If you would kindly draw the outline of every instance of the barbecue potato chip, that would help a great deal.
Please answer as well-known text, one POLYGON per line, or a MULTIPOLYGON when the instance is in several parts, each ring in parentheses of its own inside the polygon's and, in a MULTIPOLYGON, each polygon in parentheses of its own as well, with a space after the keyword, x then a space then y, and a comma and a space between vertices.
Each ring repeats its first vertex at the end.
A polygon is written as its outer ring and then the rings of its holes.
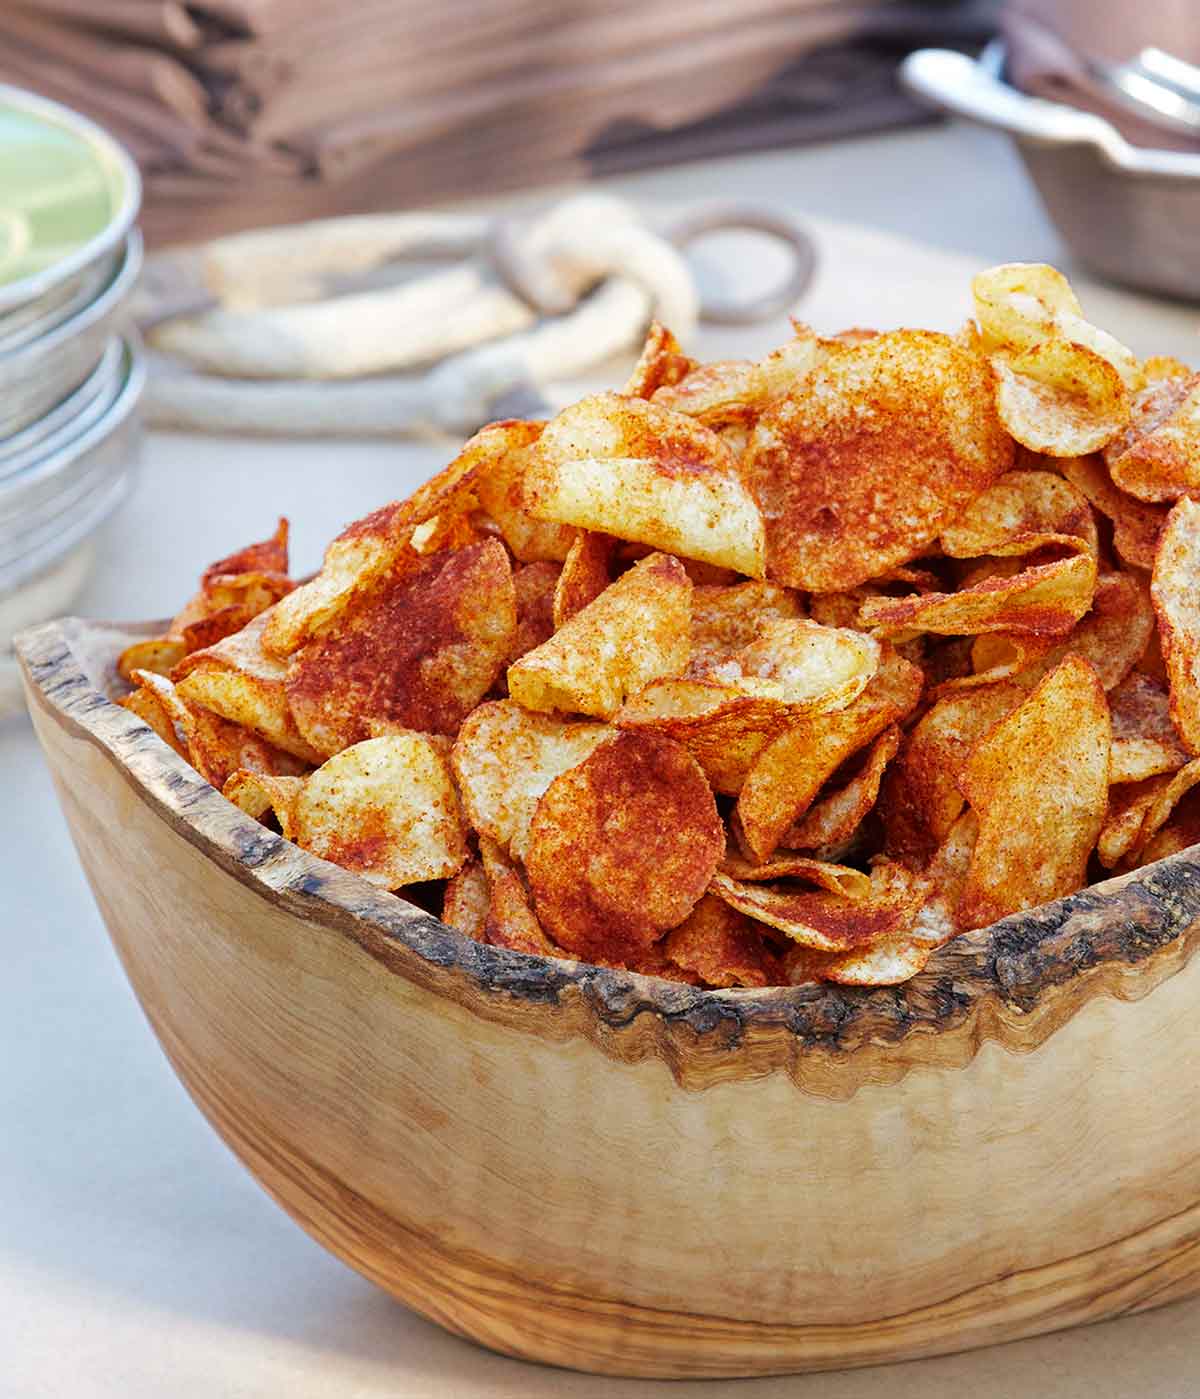
POLYGON ((973 558, 985 555, 1008 556, 1025 554, 1042 547, 1057 536, 1068 535, 1084 539, 1093 555, 1098 553, 1097 529, 1086 497, 1067 481, 1046 471, 1013 470, 982 491, 941 535, 941 551, 950 558, 973 558))
POLYGON ((678 559, 655 553, 638 563, 562 626, 548 640, 508 669, 509 694, 526 708, 544 712, 562 711, 611 718, 629 696, 654 679, 682 671, 688 660, 692 585, 678 559))
POLYGON ((1140 852, 1137 864, 1144 865, 1164 858, 1200 843, 1200 793, 1193 789, 1184 796, 1168 821, 1148 842, 1140 852))
POLYGON ((851 839, 868 813, 874 808, 885 769, 898 750, 901 739, 901 730, 893 725, 883 731, 870 748, 863 766, 842 787, 815 801, 803 818, 785 833, 782 842, 787 848, 819 851, 838 847, 851 839))
POLYGON ((829 892, 860 900, 869 897, 871 885, 870 875, 856 868, 818 859, 795 851, 781 851, 762 864, 728 851, 720 863, 720 872, 736 881, 752 884, 783 880, 801 880, 829 892))
POLYGON ((1108 360, 1086 346, 1054 337, 1010 357, 997 356, 992 360, 996 377, 996 412, 1012 437, 1026 448, 1055 457, 1077 457, 1100 449, 1120 432, 1130 417, 1130 394, 1120 374, 1108 360))
POLYGON ((286 667, 265 651, 262 639, 271 620, 271 610, 257 616, 240 631, 209 647, 186 656, 173 671, 182 697, 256 733, 271 744, 310 764, 319 764, 323 755, 300 733, 289 705, 286 689, 286 667))
POLYGON ((619 542, 611 536, 593 531, 579 530, 567 554, 556 588, 553 603, 553 627, 558 629, 597 598, 612 583, 615 557, 619 542))
POLYGON ((797 944, 782 955, 783 966, 790 985, 800 985, 821 981, 854 986, 886 986, 902 983, 924 969, 934 950, 914 942, 906 932, 882 939, 867 948, 840 953, 822 952, 797 944))
POLYGON ((1081 540, 1063 534, 1042 542, 1039 551, 1026 557, 1019 572, 1000 571, 951 593, 914 594, 906 597, 867 597, 860 606, 859 625, 872 628, 877 636, 901 639, 916 631, 949 635, 976 635, 991 631, 1024 633, 1045 638, 1066 635, 1091 606, 1097 577, 1096 557, 1081 540))
POLYGON ((491 902, 490 890, 482 860, 470 857, 460 870, 447 880, 444 891, 441 921, 474 940, 482 942, 491 902))
POLYGON ((581 956, 613 957, 648 946, 687 917, 708 887, 724 849, 724 832, 711 791, 699 766, 681 745, 656 735, 624 733, 599 745, 583 762, 556 777, 539 800, 530 828, 526 868, 537 916, 549 935, 563 947, 581 956))
POLYGON ((548 561, 540 561, 524 565, 514 570, 513 575, 517 622, 512 644, 505 659, 505 668, 550 638, 555 628, 554 601, 561 570, 560 564, 548 561))
POLYGON ((1161 535, 1152 577, 1151 592, 1158 623, 1158 632, 1169 682, 1171 718, 1186 748, 1193 754, 1200 753, 1200 505, 1185 497, 1173 507, 1161 535))
POLYGON ((1076 486, 1092 505, 1113 523, 1113 546, 1124 563, 1148 570, 1153 566, 1158 537, 1166 520, 1167 510, 1164 506, 1147 504, 1117 488, 1102 460, 1096 455, 1086 457, 1064 458, 1057 463, 1065 478, 1076 486))
POLYGON ((649 399, 661 388, 677 384, 696 368, 696 362, 684 354, 675 335, 655 319, 650 326, 638 360, 622 391, 626 396, 649 399))
POLYGON ((841 708, 858 697, 880 668, 881 644, 870 636, 850 629, 827 627, 810 619, 764 619, 755 639, 729 657, 710 666, 709 677, 717 683, 734 687, 740 693, 806 708, 841 708))
POLYGON ((1097 842, 1096 856, 1105 868, 1112 869, 1122 863, 1138 847, 1146 815, 1170 780, 1168 776, 1161 776, 1115 785, 1110 790, 1108 806, 1103 827, 1097 842))
POLYGON ((706 676, 714 665, 726 659, 755 640, 764 623, 803 617, 802 600, 796 593, 772 583, 752 580, 731 585, 695 587, 692 596, 691 631, 692 654, 687 673, 696 679, 706 676))
POLYGON ((873 865, 867 893, 859 899, 824 889, 806 890, 774 884, 740 882, 722 871, 713 876, 712 892, 735 909, 779 931, 801 945, 818 951, 837 952, 875 944, 909 928, 931 889, 927 879, 894 862, 880 859, 873 865))
POLYGON ((1151 382, 1134 398, 1130 422, 1123 432, 1107 444, 1104 455, 1116 487, 1147 502, 1171 501, 1188 492, 1200 492, 1200 375, 1191 374, 1186 378, 1166 378, 1151 382))
POLYGON ((489 903, 483 931, 483 940, 491 945, 536 955, 555 956, 563 952, 546 935, 532 909, 526 888, 519 871, 495 842, 484 836, 480 836, 480 850, 489 892, 489 903))
POLYGON ((897 331, 858 344, 829 346, 825 361, 759 419, 742 469, 745 479, 766 520, 769 577, 787 586, 822 592, 845 591, 919 555, 983 488, 1011 466, 1013 449, 996 416, 990 372, 986 361, 955 344, 949 337, 925 331, 897 331))
POLYGON ((741 482, 735 456, 716 434, 690 418, 638 399, 603 393, 586 398, 559 414, 545 429, 527 476, 529 506, 540 519, 606 532, 669 552, 734 569, 753 578, 764 576, 763 524, 757 507, 741 482))
POLYGON ((471 440, 479 454, 478 471, 474 487, 480 506, 499 528, 501 535, 517 562, 560 561, 565 558, 575 533, 568 527, 535 519, 529 512, 526 488, 526 478, 533 451, 544 427, 544 423, 507 420, 484 428, 471 440))
POLYGON ((222 794, 254 819, 261 820, 271 811, 276 818, 285 839, 294 839, 296 803, 304 787, 305 779, 297 776, 278 776, 239 768, 229 776, 222 789, 222 794))
POLYGON ((339 751, 307 778, 293 808, 294 842, 318 856, 355 872, 372 883, 390 890, 423 881, 453 876, 468 860, 466 835, 445 756, 436 740, 425 734, 408 731, 365 740, 339 751))
POLYGON ((757 363, 749 361, 726 361, 697 366, 676 385, 662 388, 654 396, 654 403, 695 418, 714 429, 734 425, 750 426, 771 403, 796 387, 799 382, 824 356, 824 346, 808 328, 799 328, 795 338, 757 363))
POLYGON ((1153 677, 1134 671, 1109 693, 1113 740, 1110 773, 1111 784, 1131 782, 1174 771, 1186 764, 1189 755, 1182 744, 1170 718, 1168 694, 1164 686, 1153 677))
POLYGON ((165 635, 135 642, 123 650, 117 661, 117 670, 122 679, 130 682, 135 671, 142 671, 168 676, 187 653, 187 647, 182 637, 174 638, 165 635))
POLYGON ((678 967, 696 974, 703 982, 716 987, 763 987, 777 982, 781 978, 777 960, 753 922, 716 897, 706 894, 683 923, 668 933, 662 945, 665 956, 678 967))
POLYGON ((1107 803, 1111 729, 1104 689, 1093 667, 1079 656, 1068 655, 1017 708, 993 726, 973 747, 961 775, 961 789, 979 818, 979 831, 957 917, 961 927, 977 927, 1077 890, 1086 880, 1087 859, 1101 831, 1107 803))
POLYGON ((417 572, 386 577, 342 611, 337 627, 307 643, 289 662, 285 692, 297 725, 307 742, 322 755, 331 755, 367 737, 371 721, 453 737, 461 722, 490 689, 513 646, 517 627, 515 588, 506 550, 498 540, 488 539, 456 551, 429 557, 417 572))
MULTIPOLYGON (((179 735, 171 715, 163 700, 149 684, 143 684, 117 702, 128 709, 144 722, 181 757, 187 760, 188 756, 186 747, 179 735)), ((159 674, 153 670, 147 670, 146 674, 159 674)))
POLYGON ((1010 681, 949 693, 935 702, 906 736, 884 782, 880 804, 886 832, 886 850, 896 858, 923 866, 932 858, 961 814, 965 802, 958 786, 970 752, 982 736, 1027 698, 1029 687, 1010 681))
POLYGON ((806 813, 821 788, 844 761, 917 706, 923 682, 921 671, 885 646, 880 670, 861 695, 845 709, 815 714, 798 721, 773 740, 759 753, 742 786, 736 809, 740 832, 750 852, 760 861, 770 856, 789 827, 806 813))
POLYGON ((557 776, 582 762, 612 731, 607 725, 561 719, 529 712, 510 700, 482 704, 465 719, 451 752, 451 762, 468 823, 482 836, 487 836, 519 858, 525 857, 530 822, 540 797, 557 776))

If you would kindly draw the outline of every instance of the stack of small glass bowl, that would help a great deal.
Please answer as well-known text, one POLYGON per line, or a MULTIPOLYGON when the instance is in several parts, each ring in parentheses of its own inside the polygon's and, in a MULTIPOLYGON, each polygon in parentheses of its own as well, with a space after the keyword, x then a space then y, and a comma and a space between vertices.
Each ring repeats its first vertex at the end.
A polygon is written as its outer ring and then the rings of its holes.
POLYGON ((66 610, 87 579, 94 555, 96 533, 128 494, 134 479, 140 439, 136 408, 145 373, 141 349, 129 324, 129 304, 143 262, 141 237, 134 225, 142 193, 137 169, 128 154, 101 129, 65 107, 0 84, 0 713, 13 706, 17 686, 9 643, 16 630, 66 610))

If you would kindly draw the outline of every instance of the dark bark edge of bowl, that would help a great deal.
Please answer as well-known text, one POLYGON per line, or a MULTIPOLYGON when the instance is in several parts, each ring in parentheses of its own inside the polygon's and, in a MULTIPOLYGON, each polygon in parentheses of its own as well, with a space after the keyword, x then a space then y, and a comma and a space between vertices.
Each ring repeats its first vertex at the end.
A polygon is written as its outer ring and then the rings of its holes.
POLYGON ((228 802, 133 714, 112 701, 115 656, 132 636, 153 634, 153 625, 101 623, 67 618, 25 632, 15 641, 33 706, 105 753, 138 795, 174 829, 244 884, 310 922, 349 936, 383 965, 487 1018, 560 1040, 580 1034, 625 1063, 660 1057, 683 1087, 694 1089, 783 1069, 807 1092, 844 1099, 865 1083, 888 1083, 919 1066, 963 1067, 989 1039, 1017 1052, 1035 1048, 1097 995, 1136 1001, 1186 964, 1200 938, 1200 870, 1193 849, 955 940, 936 953, 926 970, 901 987, 865 990, 829 986, 710 992, 645 976, 496 949, 471 940, 411 904, 374 887, 267 831, 228 802))

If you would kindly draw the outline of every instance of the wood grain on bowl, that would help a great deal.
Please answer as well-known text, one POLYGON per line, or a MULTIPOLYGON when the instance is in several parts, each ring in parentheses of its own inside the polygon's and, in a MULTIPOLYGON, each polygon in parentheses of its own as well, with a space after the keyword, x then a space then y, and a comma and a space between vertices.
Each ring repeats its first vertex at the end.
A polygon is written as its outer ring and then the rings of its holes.
POLYGON ((227 803, 132 714, 109 701, 113 659, 134 630, 66 620, 27 633, 20 643, 32 713, 83 863, 128 976, 171 1062, 202 1111, 269 1192, 325 1246, 409 1305, 449 1328, 507 1353, 606 1374, 729 1377, 868 1364, 964 1349, 1153 1306, 1200 1290, 1199 1015, 1200 866, 1191 851, 957 940, 906 986, 868 991, 832 987, 714 992, 486 947, 273 835, 227 803))

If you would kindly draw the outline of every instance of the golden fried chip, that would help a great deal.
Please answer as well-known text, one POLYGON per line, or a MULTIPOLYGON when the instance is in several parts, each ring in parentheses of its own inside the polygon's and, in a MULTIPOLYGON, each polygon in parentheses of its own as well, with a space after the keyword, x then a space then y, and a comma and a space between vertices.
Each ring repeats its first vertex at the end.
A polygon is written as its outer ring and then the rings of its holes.
POLYGON ((850 629, 827 627, 806 618, 778 618, 761 621, 755 639, 726 659, 713 664, 707 672, 712 681, 753 697, 773 700, 790 706, 821 709, 842 708, 858 697, 880 668, 881 644, 870 636, 850 629))
POLYGON ((1077 457, 1100 449, 1123 429, 1130 415, 1130 394, 1117 369, 1106 359, 1084 345, 1054 337, 1010 357, 997 356, 992 362, 996 375, 996 411, 1013 439, 1032 450, 1056 457, 1077 457))
POLYGON ((1160 537, 1152 578, 1151 593, 1158 622, 1158 634, 1169 682, 1171 717, 1185 747, 1193 754, 1200 753, 1200 504, 1184 497, 1174 505, 1160 537))
POLYGON ((446 759, 438 743, 428 735, 409 731, 365 740, 338 752, 307 778, 293 808, 294 842, 308 850, 390 891, 417 882, 452 876, 465 864, 468 854, 465 832, 446 759))
POLYGON ((1105 868, 1112 869, 1122 863, 1138 847, 1146 815, 1170 780, 1168 776, 1161 776, 1115 785, 1110 788, 1107 811, 1096 849, 1098 859, 1105 868))
POLYGON ((117 661, 117 671, 124 680, 131 681, 134 672, 138 670, 168 676, 187 652, 187 647, 182 638, 173 638, 164 635, 135 642, 123 650, 117 661))
POLYGON ((923 682, 922 671, 885 646, 880 669, 865 691, 845 709, 817 714, 800 720, 773 740, 761 751, 749 772, 738 797, 737 815, 747 847, 760 862, 770 856, 789 827, 806 813, 818 793, 843 762, 917 707, 923 682))
POLYGON ((1136 859, 1167 822, 1181 799, 1200 782, 1200 758, 1195 758, 1174 773, 1151 779, 1152 799, 1146 811, 1131 854, 1136 859))
POLYGON ((1094 456, 1061 459, 1058 464, 1064 476, 1083 493, 1093 506, 1112 522, 1114 549, 1125 563, 1148 570, 1152 568, 1159 535, 1166 519, 1166 507, 1145 503, 1119 489, 1113 482, 1102 460, 1094 456))
POLYGON ((675 335, 655 319, 649 327, 639 358, 621 393, 628 396, 650 400, 660 388, 677 384, 694 369, 696 362, 684 354, 675 335))
POLYGON ((1023 560, 1020 571, 1006 575, 1000 571, 951 593, 914 594, 901 597, 866 597, 858 614, 860 625, 872 628, 877 636, 898 638, 921 631, 947 635, 974 635, 995 631, 1055 637, 1067 634, 1091 606, 1097 577, 1096 556, 1079 540, 1065 535, 1052 538, 1023 560))
POLYGON ((304 787, 305 779, 298 776, 280 776, 239 768, 228 777, 222 788, 222 794, 254 819, 262 820, 269 811, 276 817, 282 834, 287 839, 294 839, 296 803, 304 787))
POLYGON ((749 427, 772 402, 795 389, 812 368, 824 358, 824 346, 808 328, 802 328, 794 339, 759 361, 726 361, 695 366, 677 385, 664 387, 654 394, 654 402, 674 411, 686 414, 713 428, 726 428, 736 425, 749 427))
POLYGON ((280 517, 275 532, 267 539, 247 546, 209 565, 204 571, 201 578, 202 588, 223 577, 248 573, 286 575, 289 568, 289 521, 284 517, 280 517))
POLYGON ((566 556, 553 600, 553 625, 556 630, 596 599, 612 582, 618 541, 612 536, 588 530, 579 530, 566 556))
POLYGON ((669 933, 662 945, 665 956, 682 969, 693 972, 706 984, 717 987, 762 987, 779 982, 780 971, 776 957, 753 922, 716 897, 706 894, 683 923, 669 933))
POLYGON ((211 647, 189 654, 173 671, 182 697, 256 733, 270 743, 308 763, 318 764, 323 756, 299 731, 288 702, 285 665, 264 651, 263 638, 273 613, 268 609, 240 630, 211 647))
POLYGON ((520 859, 525 857, 530 822, 539 799, 556 777, 583 761, 612 730, 604 724, 566 720, 529 712, 510 700, 482 704, 465 719, 452 750, 451 761, 468 822, 479 834, 488 836, 520 859))
POLYGON ((962 928, 981 927, 1009 914, 1070 894, 1085 883, 1087 860, 1099 837, 1106 810, 1111 739, 1109 712, 1101 682, 1093 667, 1079 656, 1068 655, 1019 706, 993 726, 972 749, 961 775, 961 789, 979 818, 979 831, 957 917, 962 928))
POLYGON ((1200 792, 1193 788, 1181 800, 1168 821, 1143 847, 1136 862, 1139 866, 1151 863, 1190 848, 1200 843, 1200 792))
POLYGON ((885 769, 898 750, 901 739, 900 729, 893 725, 883 731, 872 745, 862 766, 843 786, 816 800, 802 819, 783 835, 782 844, 790 849, 821 851, 841 846, 854 836, 865 817, 875 806, 885 769))
POLYGON ((737 910, 779 931, 804 947, 830 953, 871 946, 910 928, 931 889, 927 879, 892 861, 878 860, 871 871, 868 892, 860 899, 827 890, 798 889, 788 885, 741 882, 720 871, 713 877, 711 892, 737 910))
POLYGON ((551 937, 578 956, 615 957, 647 946, 686 918, 707 889, 724 849, 724 833, 714 800, 701 769, 682 746, 656 735, 624 733, 599 745, 583 762, 554 779, 538 803, 530 828, 526 867, 537 915, 551 937))
POLYGON ((1145 502, 1173 501, 1185 493, 1200 490, 1200 374, 1184 378, 1164 378, 1150 383, 1134 398, 1130 421, 1122 433, 1107 444, 1104 456, 1116 486, 1145 502))
POLYGON ((823 890, 857 900, 865 899, 870 895, 871 880, 869 875, 853 867, 822 860, 794 851, 781 851, 765 862, 758 863, 732 852, 727 852, 720 863, 720 872, 734 880, 751 884, 785 880, 800 880, 823 890))
POLYGON ((1011 467, 1013 446, 996 417, 990 369, 984 360, 934 332, 900 331, 878 336, 858 345, 829 347, 826 357, 796 389, 771 407, 759 420, 742 470, 766 521, 769 577, 788 586, 825 593, 849 589, 919 555, 985 486, 1011 467))
POLYGON ((913 941, 906 931, 884 938, 866 948, 840 953, 823 952, 798 944, 783 954, 783 967, 790 985, 803 985, 820 981, 855 986, 888 986, 905 982, 924 969, 934 950, 913 941))
MULTIPOLYGON (((752 580, 727 586, 696 586, 692 598, 692 654, 687 673, 690 677, 699 678, 708 675, 713 665, 727 659, 756 639, 760 629, 767 622, 804 617, 802 601, 798 594, 772 583, 752 580)), ((830 625, 848 625, 847 621, 830 625)))
POLYGON ((489 885, 481 859, 470 857, 460 870, 446 881, 440 921, 474 940, 483 941, 491 900, 489 885))
POLYGON ((899 859, 923 866, 932 858, 963 810, 964 798, 958 786, 972 748, 985 733, 1025 700, 1030 688, 1011 681, 946 694, 933 705, 906 736, 883 784, 880 801, 888 852, 899 859))
POLYGON ((560 564, 548 561, 540 561, 520 566, 512 572, 516 604, 517 623, 512 645, 505 659, 505 668, 550 638, 555 628, 554 615, 554 601, 561 570, 560 564))
MULTIPOLYGON (((117 702, 132 712, 145 723, 180 756, 186 760, 188 756, 186 746, 178 733, 170 712, 157 692, 148 685, 144 684, 117 702)), ((147 674, 160 674, 155 670, 147 668, 147 674)))
POLYGON ((950 558, 1023 555, 1044 546, 1051 538, 1066 535, 1084 539, 1093 555, 1098 552, 1096 525, 1086 497, 1070 483, 1046 471, 1013 470, 982 491, 941 535, 941 551, 950 558))
POLYGON ((375 588, 359 597, 340 615, 336 627, 307 644, 288 664, 286 696, 300 732, 316 751, 330 756, 368 736, 370 720, 450 737, 499 676, 517 633, 516 594, 507 553, 500 541, 488 539, 464 549, 426 559, 419 573, 384 578, 375 588))
POLYGON ((559 414, 544 431, 527 476, 529 507, 538 518, 608 533, 679 555, 729 567, 754 578, 764 576, 763 524, 757 507, 740 480, 736 458, 716 434, 690 418, 635 398, 603 393, 586 398, 559 414))
POLYGON ((471 441, 479 452, 474 488, 481 507, 496 524, 515 559, 521 562, 560 561, 565 558, 575 534, 569 527, 535 519, 530 512, 526 486, 526 479, 533 452, 544 427, 544 423, 513 420, 507 420, 486 426, 471 441))
POLYGON ((549 712, 562 710, 611 719, 627 698, 658 677, 682 671, 689 658, 689 634, 692 585, 678 559, 654 553, 631 568, 584 609, 564 624, 551 638, 508 669, 509 694, 527 709, 549 712))
POLYGON ((483 930, 483 940, 491 945, 536 955, 551 956, 561 955, 562 951, 547 936, 532 909, 526 887, 519 871, 495 842, 481 835, 480 848, 489 894, 489 902, 483 930))
POLYGON ((1131 782, 1177 770, 1188 761, 1188 754, 1181 742, 1170 717, 1168 693, 1161 682, 1152 677, 1133 670, 1109 695, 1113 740, 1110 776, 1111 784, 1131 782))

